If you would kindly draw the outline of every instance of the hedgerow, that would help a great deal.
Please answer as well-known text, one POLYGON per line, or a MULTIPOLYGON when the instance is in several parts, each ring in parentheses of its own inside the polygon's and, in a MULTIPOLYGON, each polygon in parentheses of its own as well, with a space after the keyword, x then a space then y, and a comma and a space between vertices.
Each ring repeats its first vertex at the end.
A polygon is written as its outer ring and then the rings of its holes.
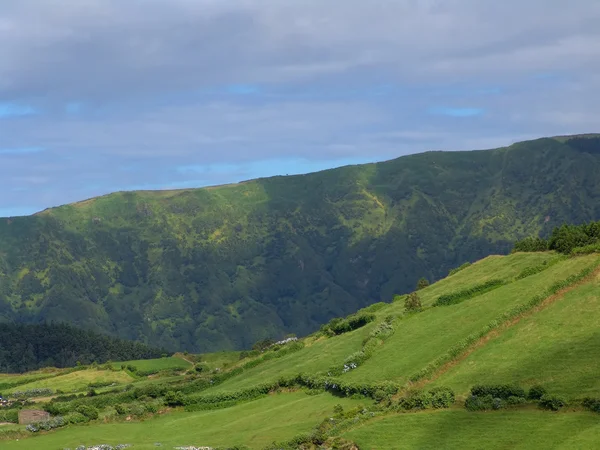
POLYGON ((463 290, 441 295, 434 304, 434 306, 445 306, 457 304, 500 287, 506 283, 502 280, 497 279, 487 280, 486 282, 463 290))
POLYGON ((567 279, 557 282, 552 285, 542 293, 535 296, 527 302, 522 304, 503 314, 491 322, 479 331, 470 335, 452 347, 444 354, 413 375, 409 379, 412 383, 432 375, 438 368, 454 359, 465 351, 473 344, 493 330, 517 317, 529 311, 541 303, 547 298, 557 293, 561 290, 567 288, 584 279, 600 266, 600 260, 581 270, 578 274, 569 276, 567 279))
POLYGON ((33 433, 41 431, 48 431, 52 429, 59 428, 68 424, 63 417, 58 416, 52 418, 48 420, 32 423, 26 426, 26 430, 33 433))
POLYGON ((553 411, 557 411, 567 405, 567 401, 563 396, 544 394, 539 401, 540 408, 553 411))
POLYGON ((490 395, 495 398, 500 398, 505 400, 512 396, 524 398, 526 395, 525 390, 519 386, 506 384, 500 385, 479 385, 473 386, 471 390, 471 394, 475 396, 483 396, 490 395))
POLYGON ((333 319, 328 323, 322 326, 320 331, 328 336, 332 336, 341 334, 355 330, 362 327, 376 319, 376 315, 368 313, 358 313, 344 318, 337 318, 333 319))
POLYGON ((18 410, 10 409, 8 410, 0 410, 0 422, 13 423, 18 423, 18 410))
POLYGON ((455 395, 452 389, 445 387, 438 387, 427 391, 425 390, 408 390, 401 399, 399 399, 395 406, 396 409, 404 410, 425 409, 433 408, 438 409, 448 408, 455 402, 455 395))

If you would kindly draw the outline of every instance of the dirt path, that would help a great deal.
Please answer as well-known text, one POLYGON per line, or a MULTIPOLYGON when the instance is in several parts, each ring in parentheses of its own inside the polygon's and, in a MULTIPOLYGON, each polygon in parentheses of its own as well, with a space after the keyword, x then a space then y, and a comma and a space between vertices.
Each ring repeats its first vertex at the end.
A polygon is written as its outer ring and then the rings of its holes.
POLYGON ((496 338, 509 328, 519 323, 524 319, 532 316, 542 310, 546 308, 565 296, 569 292, 600 277, 600 267, 598 267, 588 276, 574 284, 559 291, 543 300, 541 303, 491 331, 470 346, 461 354, 451 361, 440 367, 431 377, 418 381, 410 386, 413 388, 421 388, 429 383, 434 381, 454 367, 462 362, 476 350, 484 346, 491 340, 496 338))

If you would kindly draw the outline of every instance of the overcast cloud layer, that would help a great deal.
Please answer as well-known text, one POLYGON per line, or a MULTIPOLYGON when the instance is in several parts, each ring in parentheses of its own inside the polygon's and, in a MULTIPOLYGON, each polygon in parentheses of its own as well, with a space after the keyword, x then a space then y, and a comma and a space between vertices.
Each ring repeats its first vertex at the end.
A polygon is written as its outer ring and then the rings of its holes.
POLYGON ((600 131, 600 3, 596 0, 159 0, 1 0, 0 11, 0 216, 17 215, 117 190, 171 188, 226 183, 259 176, 312 171, 344 164, 381 160, 421 151, 489 148, 540 136, 600 131))

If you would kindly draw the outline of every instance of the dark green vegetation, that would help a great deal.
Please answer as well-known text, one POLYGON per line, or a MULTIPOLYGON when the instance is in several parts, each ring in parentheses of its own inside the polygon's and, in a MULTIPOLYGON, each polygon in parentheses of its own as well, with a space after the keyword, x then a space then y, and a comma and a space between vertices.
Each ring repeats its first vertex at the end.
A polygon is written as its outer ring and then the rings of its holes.
POLYGON ((81 330, 66 324, 46 324, 38 325, 6 324, 0 323, 0 373, 23 372, 35 370, 44 367, 70 367, 78 363, 87 364, 94 362, 103 363, 109 360, 123 360, 157 358, 161 356, 163 351, 151 348, 143 344, 106 336, 90 331, 81 330))
POLYGON ((215 188, 164 192, 139 192, 119 193, 45 211, 35 216, 0 220, 0 320, 28 322, 66 321, 82 327, 175 350, 249 349, 257 340, 282 337, 287 333, 308 334, 335 317, 343 317, 373 302, 390 302, 395 294, 411 292, 421 277, 431 280, 441 279, 450 269, 493 253, 508 253, 515 239, 531 235, 547 235, 555 225, 595 220, 600 217, 600 137, 541 139, 491 151, 423 153, 377 164, 347 167, 303 176, 277 177, 215 188))
POLYGON ((0 428, 2 449, 62 448, 80 445, 129 443, 137 450, 161 447, 210 446, 214 448, 357 450, 395 448, 493 448, 595 448, 600 434, 600 380, 597 375, 600 310, 600 254, 566 256, 553 252, 491 256, 465 267, 445 279, 389 303, 376 303, 346 318, 333 320, 310 336, 274 344, 262 340, 253 351, 194 355, 43 371, 21 375, 0 375, 14 386, 3 393, 21 402, 0 410, 0 421, 15 422, 23 401, 34 402, 52 415, 52 420, 27 427, 7 424, 0 428), (439 297, 459 299, 437 307, 439 297))
POLYGON ((565 254, 581 254, 594 253, 600 250, 600 221, 576 225, 563 225, 553 230, 550 236, 546 239, 539 237, 529 237, 517 242, 513 251, 535 252, 539 251, 552 250, 565 254))

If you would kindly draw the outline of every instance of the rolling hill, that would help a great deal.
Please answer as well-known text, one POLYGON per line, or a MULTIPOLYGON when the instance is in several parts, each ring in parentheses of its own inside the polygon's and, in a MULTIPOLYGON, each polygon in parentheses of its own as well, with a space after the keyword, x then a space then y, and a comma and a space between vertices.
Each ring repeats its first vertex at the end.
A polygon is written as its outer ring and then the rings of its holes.
POLYGON ((344 316, 375 302, 390 302, 395 294, 410 292, 420 277, 438 281, 453 267, 495 253, 508 253, 514 240, 531 234, 547 234, 556 225, 600 219, 600 137, 592 135, 541 139, 494 150, 462 152, 428 152, 381 163, 346 167, 307 175, 261 179, 235 185, 183 191, 122 192, 44 211, 33 216, 0 219, 0 321, 32 323, 61 320, 84 328, 175 350, 206 351, 250 348, 258 339, 283 337, 286 333, 308 334, 333 317, 344 316))
MULTIPOLYGON (((546 251, 486 257, 417 292, 422 306, 417 310, 406 310, 406 296, 398 296, 389 304, 373 304, 342 321, 334 321, 308 337, 246 354, 189 355, 195 362, 194 367, 178 365, 166 358, 147 361, 142 366, 156 369, 150 378, 125 369, 136 362, 100 366, 80 367, 78 371, 8 376, 21 391, 27 386, 64 389, 65 376, 73 388, 52 400, 31 395, 31 400, 54 415, 64 417, 53 431, 28 431, 21 425, 0 426, 1 448, 17 450, 35 447, 55 449, 106 444, 130 444, 134 450, 191 446, 227 449, 379 449, 552 449, 595 448, 600 437, 600 379, 596 376, 600 351, 597 332, 600 321, 600 253, 568 254, 546 251), (85 396, 85 384, 109 379, 113 384, 85 396)), ((3 413, 7 421, 15 421, 15 414, 3 413)))

